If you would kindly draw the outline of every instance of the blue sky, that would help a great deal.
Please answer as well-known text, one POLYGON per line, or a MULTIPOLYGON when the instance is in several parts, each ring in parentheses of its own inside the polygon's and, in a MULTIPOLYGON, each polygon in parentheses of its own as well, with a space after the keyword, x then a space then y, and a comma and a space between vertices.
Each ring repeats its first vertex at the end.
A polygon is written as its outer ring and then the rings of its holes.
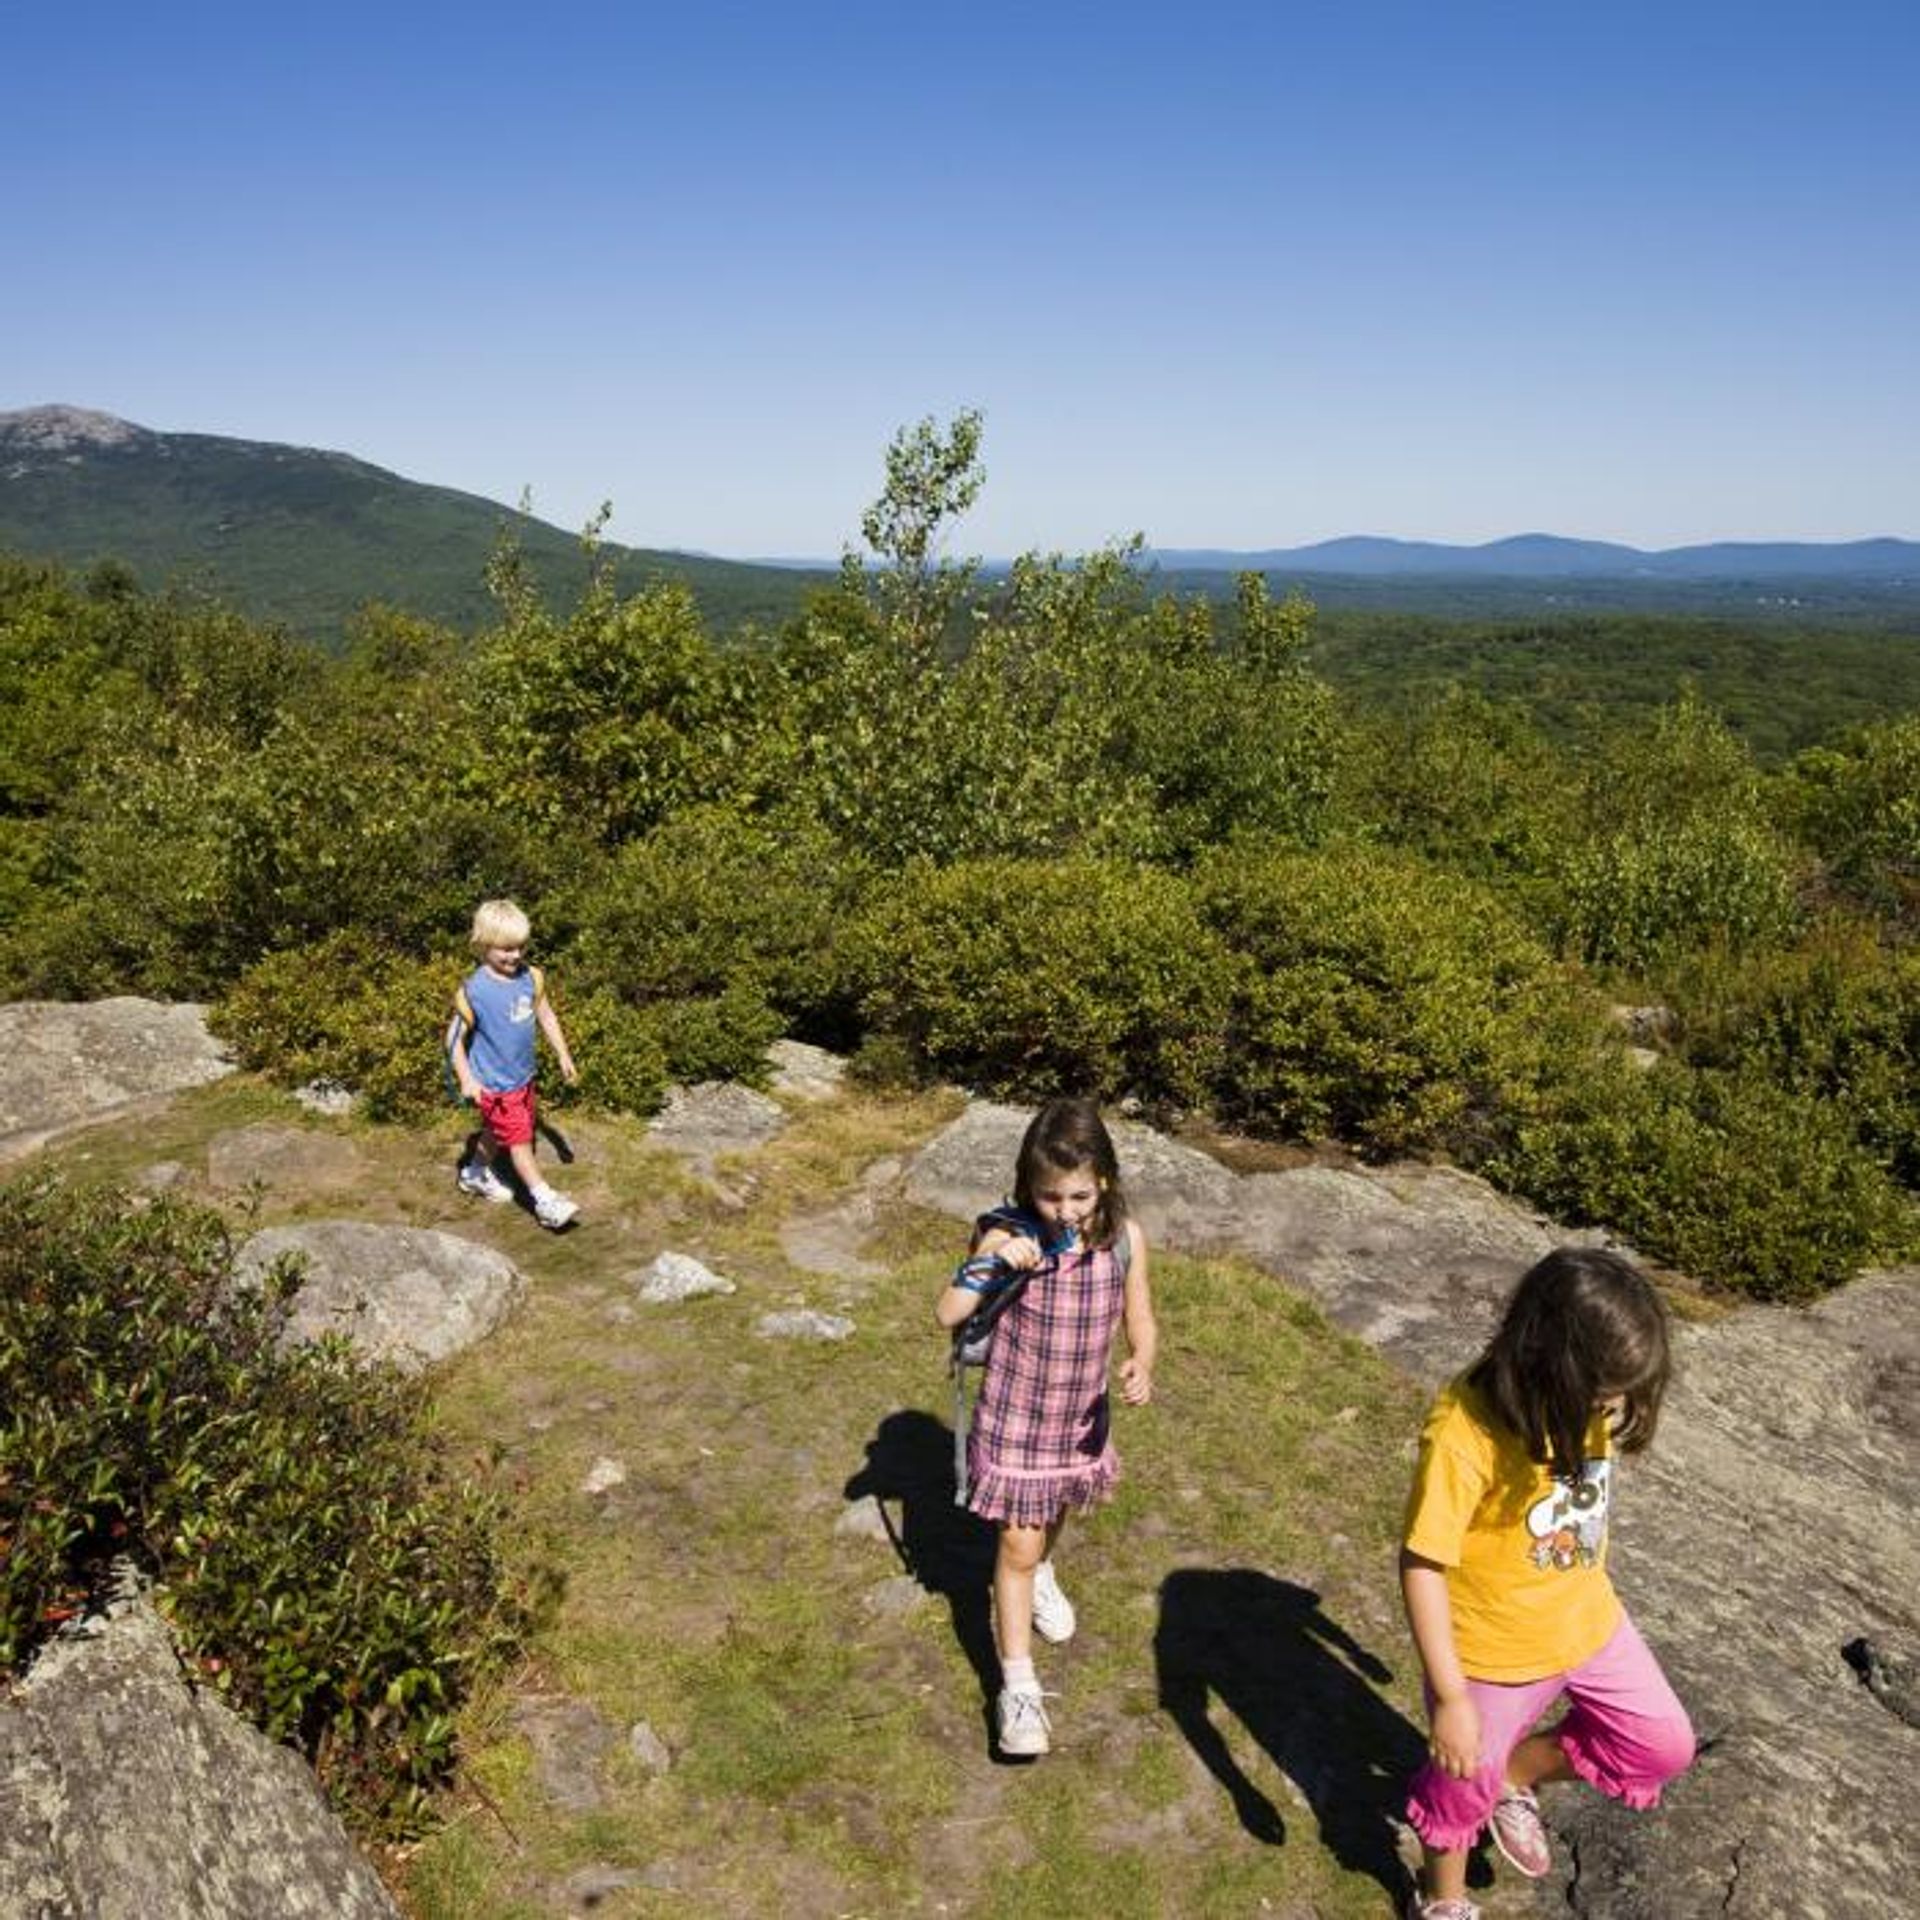
POLYGON ((7 7, 0 95, 1 410, 61 400, 156 426, 330 447, 577 525, 610 498, 616 539, 734 554, 835 555, 878 487, 885 441, 904 423, 974 405, 985 412, 987 487, 956 541, 965 551, 1082 550, 1141 531, 1156 545, 1279 546, 1357 532, 1474 542, 1532 529, 1657 546, 1720 538, 1920 537, 1920 15, 1910 4, 1422 5, 980 5, 936 12, 897 5, 503 6, 499 5, 7 7))

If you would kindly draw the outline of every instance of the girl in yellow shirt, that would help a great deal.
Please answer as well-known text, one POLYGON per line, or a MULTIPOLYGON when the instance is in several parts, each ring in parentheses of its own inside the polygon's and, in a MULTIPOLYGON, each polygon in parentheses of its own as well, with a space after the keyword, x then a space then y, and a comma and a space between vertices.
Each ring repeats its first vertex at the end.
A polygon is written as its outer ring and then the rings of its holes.
POLYGON ((1575 1776, 1635 1808, 1656 1805, 1661 1787, 1691 1763, 1695 1745, 1687 1715, 1618 1600, 1607 1573, 1607 1528, 1616 1452, 1637 1452, 1652 1438, 1671 1366, 1666 1314, 1658 1295, 1632 1262, 1613 1252, 1565 1248, 1548 1255, 1523 1277, 1481 1359, 1440 1394, 1426 1422, 1407 1513, 1400 1570, 1406 1610, 1425 1673, 1431 1728, 1429 1759, 1412 1781, 1407 1816, 1424 1844, 1424 1874, 1409 1906, 1410 1920, 1479 1920, 1466 1891, 1467 1853, 1486 1824, 1507 1860, 1531 1878, 1550 1871, 1550 1850, 1534 1789, 1575 1776), (1530 1731, 1545 1710, 1564 1697, 1569 1709, 1550 1730, 1530 1731))

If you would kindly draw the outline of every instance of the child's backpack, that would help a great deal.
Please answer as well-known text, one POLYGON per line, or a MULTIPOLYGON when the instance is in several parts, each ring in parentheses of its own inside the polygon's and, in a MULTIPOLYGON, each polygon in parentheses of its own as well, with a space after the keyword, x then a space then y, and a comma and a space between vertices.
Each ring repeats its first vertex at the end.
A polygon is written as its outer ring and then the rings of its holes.
MULTIPOLYGON (((992 1294, 952 1334, 949 1365, 955 1388, 955 1504, 964 1506, 968 1495, 967 1446, 971 1417, 967 1384, 968 1371, 986 1366, 998 1322, 1015 1303, 1041 1269, 1040 1264, 1020 1271, 992 1294)), ((1049 1259, 1077 1245, 1077 1235, 1051 1239, 1042 1221, 1008 1205, 982 1215, 976 1225, 979 1236, 996 1226, 1035 1240, 1049 1259)), ((1123 1283, 1131 1264, 1131 1237, 1124 1226, 1113 1244, 1123 1283)))

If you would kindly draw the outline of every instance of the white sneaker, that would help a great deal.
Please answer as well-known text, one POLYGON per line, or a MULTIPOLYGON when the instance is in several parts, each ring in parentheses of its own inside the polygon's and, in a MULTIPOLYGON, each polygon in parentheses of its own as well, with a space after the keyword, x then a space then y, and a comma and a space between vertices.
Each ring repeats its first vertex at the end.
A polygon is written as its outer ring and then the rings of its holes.
POLYGON ((1036 1569, 1033 1585, 1032 1622, 1034 1630, 1051 1643, 1060 1644, 1072 1639, 1078 1621, 1074 1607, 1060 1588, 1050 1560, 1043 1560, 1036 1569))
POLYGON ((1050 1752, 1050 1723, 1041 1692, 1036 1688, 1003 1689, 998 1697, 996 1715, 999 1747, 1003 1755, 1013 1757, 1036 1757, 1050 1752))
POLYGON ((461 1192, 495 1203, 505 1203, 513 1198, 513 1189, 496 1174, 491 1167, 481 1162, 467 1162, 460 1167, 456 1181, 461 1192))
POLYGON ((534 1201, 534 1212, 539 1224, 551 1230, 560 1231, 573 1222, 579 1213, 578 1203, 550 1189, 534 1201))

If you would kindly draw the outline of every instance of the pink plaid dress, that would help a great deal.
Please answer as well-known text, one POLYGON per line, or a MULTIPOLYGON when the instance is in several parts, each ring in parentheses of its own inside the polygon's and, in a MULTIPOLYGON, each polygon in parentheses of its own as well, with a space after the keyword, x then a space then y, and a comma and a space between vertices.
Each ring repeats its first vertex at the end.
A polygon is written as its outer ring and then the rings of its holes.
POLYGON ((986 1519, 1023 1526, 1045 1526, 1072 1508, 1083 1508, 1105 1498, 1118 1477, 1119 1463, 1110 1440, 1107 1377, 1111 1344, 1124 1304, 1122 1264, 1112 1247, 1082 1248, 1048 1257, 997 1326, 968 1443, 969 1510, 986 1519))

